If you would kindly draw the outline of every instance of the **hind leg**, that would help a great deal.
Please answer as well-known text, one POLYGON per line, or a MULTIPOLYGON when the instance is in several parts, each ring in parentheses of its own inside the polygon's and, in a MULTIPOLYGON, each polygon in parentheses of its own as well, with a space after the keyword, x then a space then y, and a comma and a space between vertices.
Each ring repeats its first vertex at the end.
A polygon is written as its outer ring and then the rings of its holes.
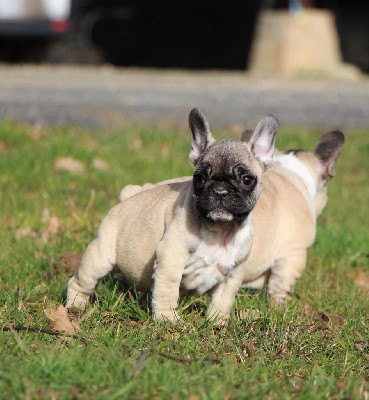
POLYGON ((244 281, 242 284, 242 288, 245 289, 263 289, 263 288, 268 280, 269 279, 270 271, 268 271, 264 273, 257 278, 251 281, 244 281))
POLYGON ((69 280, 67 288, 67 295, 66 308, 73 306, 81 308, 85 308, 89 301, 89 299, 99 279, 108 274, 112 269, 115 263, 115 261, 109 255, 106 248, 102 244, 102 239, 96 238, 88 247, 81 261, 81 264, 76 275, 69 280))
POLYGON ((271 269, 271 273, 268 285, 268 291, 272 304, 279 305, 284 303, 291 297, 290 295, 293 291, 297 279, 301 276, 306 264, 306 249, 303 250, 295 251, 282 258, 278 259, 275 264, 271 269))

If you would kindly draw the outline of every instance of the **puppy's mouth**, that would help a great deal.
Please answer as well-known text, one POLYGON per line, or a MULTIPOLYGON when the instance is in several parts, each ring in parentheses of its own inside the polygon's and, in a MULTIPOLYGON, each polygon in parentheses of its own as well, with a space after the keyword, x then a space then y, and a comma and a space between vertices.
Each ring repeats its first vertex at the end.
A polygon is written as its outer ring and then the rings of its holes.
POLYGON ((252 209, 253 204, 248 204, 250 203, 240 196, 232 194, 221 198, 212 194, 208 195, 206 193, 200 196, 195 196, 196 206, 197 209, 204 218, 211 222, 243 221, 248 216, 252 209))
POLYGON ((222 208, 219 207, 209 212, 208 211, 207 218, 213 221, 217 221, 226 222, 232 221, 234 218, 233 214, 226 210, 222 208))

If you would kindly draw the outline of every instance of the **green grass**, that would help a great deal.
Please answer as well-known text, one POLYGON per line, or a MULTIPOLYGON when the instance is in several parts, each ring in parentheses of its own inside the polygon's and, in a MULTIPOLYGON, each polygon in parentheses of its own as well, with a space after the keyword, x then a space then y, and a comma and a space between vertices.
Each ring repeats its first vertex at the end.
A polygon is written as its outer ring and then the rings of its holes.
MULTIPOLYGON (((354 279, 360 267, 369 270, 369 223, 368 210, 369 188, 369 131, 346 132, 346 146, 337 164, 337 176, 329 185, 329 203, 319 221, 316 242, 309 251, 307 269, 297 285, 295 298, 284 308, 276 310, 269 306, 265 292, 238 295, 236 307, 238 311, 251 308, 261 311, 257 316, 232 317, 227 328, 220 329, 205 321, 204 313, 210 297, 180 299, 180 311, 186 322, 180 327, 156 324, 151 319, 147 298, 131 290, 124 290, 119 274, 115 273, 101 280, 97 287, 96 309, 84 323, 78 339, 66 341, 40 332, 0 332, 0 399, 239 399, 254 398, 277 399, 366 399, 369 393, 368 374, 369 346, 368 295, 355 286, 354 279), (184 358, 215 357, 220 362, 172 360, 162 354, 184 358)), ((120 190, 125 184, 151 182, 192 173, 192 168, 188 159, 189 137, 181 133, 137 126, 120 130, 91 133, 76 127, 51 129, 23 126, 4 121, 0 125, 0 327, 23 326, 44 329, 50 324, 43 310, 61 304, 69 273, 59 258, 73 252, 81 253, 93 238, 102 217, 116 201, 120 190), (61 156, 72 156, 83 162, 86 169, 82 174, 55 171, 54 161, 61 156), (59 232, 44 242, 40 238, 47 225, 41 218, 46 207, 60 220, 59 232), (110 162, 111 171, 96 170, 91 165, 95 156, 110 162), (21 229, 28 229, 25 236, 16 238, 21 229)), ((280 132, 278 148, 313 148, 319 136, 317 132, 299 129, 280 132)), ((230 135, 217 131, 218 138, 230 135)))

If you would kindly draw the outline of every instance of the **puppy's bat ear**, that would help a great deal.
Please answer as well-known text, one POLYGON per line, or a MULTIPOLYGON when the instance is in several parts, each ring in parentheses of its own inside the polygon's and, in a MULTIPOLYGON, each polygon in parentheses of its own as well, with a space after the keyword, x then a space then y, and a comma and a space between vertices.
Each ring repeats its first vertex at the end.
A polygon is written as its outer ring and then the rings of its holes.
POLYGON ((335 171, 334 169, 336 161, 344 145, 345 138, 342 132, 338 131, 332 131, 323 135, 316 147, 314 153, 320 160, 325 167, 325 172, 321 179, 327 181, 335 175, 335 171))
POLYGON ((253 134, 253 130, 248 129, 246 130, 241 134, 241 138, 240 140, 244 142, 249 142, 253 134))
POLYGON ((277 119, 272 115, 266 115, 260 120, 252 134, 249 142, 251 146, 251 149, 255 156, 264 164, 268 167, 272 164, 272 158, 275 148, 275 138, 279 128, 279 123, 277 119))
POLYGON ((208 123, 206 119, 202 113, 196 108, 191 110, 189 117, 189 124, 192 136, 191 139, 191 150, 189 156, 195 166, 201 157, 206 148, 212 144, 215 140, 212 135, 210 131, 208 123))

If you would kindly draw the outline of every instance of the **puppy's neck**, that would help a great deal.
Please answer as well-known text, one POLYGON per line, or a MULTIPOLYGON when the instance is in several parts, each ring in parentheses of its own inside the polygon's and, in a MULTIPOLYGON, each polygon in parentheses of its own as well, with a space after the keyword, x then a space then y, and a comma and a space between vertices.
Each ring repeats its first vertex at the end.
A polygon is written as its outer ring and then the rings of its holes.
POLYGON ((317 182, 316 178, 305 164, 301 161, 293 154, 289 153, 290 154, 280 154, 273 157, 274 162, 284 169, 294 174, 303 181, 308 193, 311 200, 315 200, 317 193, 317 182))

